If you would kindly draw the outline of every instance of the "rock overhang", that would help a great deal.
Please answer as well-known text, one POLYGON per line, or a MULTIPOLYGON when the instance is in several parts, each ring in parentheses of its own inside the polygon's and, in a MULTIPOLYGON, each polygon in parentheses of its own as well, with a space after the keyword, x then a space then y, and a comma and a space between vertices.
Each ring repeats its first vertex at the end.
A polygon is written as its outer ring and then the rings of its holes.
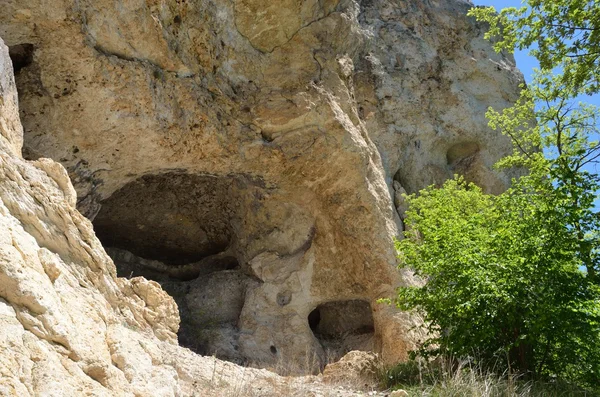
MULTIPOLYGON (((79 2, 76 8, 44 12, 36 1, 9 2, 0 15, 0 23, 11 46, 34 43, 34 62, 21 68, 18 76, 26 149, 30 158, 51 157, 65 165, 79 195, 78 208, 93 220, 123 275, 162 264, 171 269, 197 263, 215 272, 182 271, 183 276, 160 280, 185 310, 196 311, 194 318, 204 318, 198 306, 211 305, 199 298, 207 279, 232 290, 232 306, 240 309, 219 324, 215 346, 263 367, 286 358, 305 363, 307 354, 322 355, 322 345, 311 330, 308 313, 322 303, 359 300, 371 305, 375 343, 388 360, 403 358, 414 341, 393 312, 378 307, 375 299, 393 293, 394 285, 412 280, 396 273, 392 238, 400 233, 401 205, 393 206, 393 192, 414 191, 460 172, 490 189, 501 189, 507 178, 490 171, 492 163, 510 148, 507 141, 487 128, 481 112, 488 104, 504 106, 517 96, 519 77, 508 58, 495 54, 482 37, 483 30, 465 17, 467 2, 446 0, 432 5, 419 2, 322 2, 291 17, 288 10, 250 1, 216 4, 169 1, 116 9, 111 1, 79 2), (243 26, 247 9, 265 9, 265 22, 275 34, 259 34, 262 26, 243 26), (248 177, 263 179, 267 185, 250 187, 241 195, 234 181, 248 177), (198 207, 213 205, 214 211, 203 215, 191 205, 190 192, 205 189, 198 207), (159 201, 170 193, 180 201, 173 210, 159 201), (181 290, 194 283, 195 296, 189 300, 181 290), (177 179, 189 178, 188 183, 172 186, 177 179), (153 207, 166 216, 152 218, 153 207), (140 233, 135 222, 152 232, 140 233), (147 191, 138 187, 147 178, 147 191)), ((145 276, 160 279, 156 269, 145 276)))

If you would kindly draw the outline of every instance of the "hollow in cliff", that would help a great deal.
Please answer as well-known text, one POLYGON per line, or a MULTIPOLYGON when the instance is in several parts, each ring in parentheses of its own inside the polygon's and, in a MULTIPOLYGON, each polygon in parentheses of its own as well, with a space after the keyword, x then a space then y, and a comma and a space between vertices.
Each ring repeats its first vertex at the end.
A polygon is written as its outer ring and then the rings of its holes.
POLYGON ((242 177, 203 175, 175 172, 168 172, 143 176, 126 184, 101 203, 101 209, 94 220, 94 226, 97 234, 116 264, 118 275, 124 277, 142 276, 159 282, 177 301, 182 319, 179 334, 180 343, 201 354, 215 354, 222 358, 238 362, 243 361, 238 352, 238 320, 245 301, 246 290, 256 283, 240 266, 236 249, 236 233, 233 224, 238 213, 239 197, 245 185, 242 177))
POLYGON ((346 300, 344 301, 334 301, 321 304, 311 311, 308 317, 309 326, 324 349, 328 361, 336 361, 351 350, 373 350, 374 323, 371 305, 366 300, 346 300))

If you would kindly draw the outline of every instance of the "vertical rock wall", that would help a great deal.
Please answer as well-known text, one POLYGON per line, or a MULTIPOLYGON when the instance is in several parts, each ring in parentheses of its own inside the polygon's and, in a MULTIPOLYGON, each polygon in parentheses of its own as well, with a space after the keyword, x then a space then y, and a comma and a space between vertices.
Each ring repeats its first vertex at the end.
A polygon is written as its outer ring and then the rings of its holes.
POLYGON ((0 181, 0 396, 43 396, 88 395, 132 394, 136 391, 148 395, 155 387, 161 395, 174 395, 180 386, 174 381, 160 386, 160 377, 173 378, 178 372, 172 367, 166 368, 158 359, 153 362, 138 342, 143 340, 161 356, 159 345, 175 347, 179 320, 176 304, 156 283, 140 278, 130 280, 116 279, 114 265, 94 235, 91 223, 76 210, 76 196, 65 169, 59 164, 46 158, 27 163, 21 156, 21 129, 17 111, 17 94, 7 47, 0 41, 0 181))
MULTIPOLYGON (((482 37, 484 28, 465 16, 471 3, 460 0, 421 1, 377 0, 287 0, 277 3, 253 0, 5 0, 0 11, 0 34, 12 50, 24 131, 24 154, 27 159, 53 158, 65 167, 77 194, 71 190, 62 167, 45 159, 37 162, 56 176, 65 198, 92 222, 123 277, 143 276, 159 282, 177 301, 182 320, 180 341, 198 352, 262 366, 285 362, 305 372, 353 348, 376 349, 389 361, 405 358, 417 338, 409 331, 416 320, 376 303, 377 298, 390 296, 399 283, 412 283, 410 274, 397 273, 392 238, 400 234, 403 204, 400 192, 412 192, 460 173, 494 193, 503 190, 508 176, 494 173, 489 167, 510 148, 509 141, 488 129, 483 113, 488 106, 505 107, 516 99, 521 78, 512 58, 494 53, 482 37), (338 333, 323 328, 339 322, 335 317, 311 327, 310 315, 319 307, 335 307, 328 316, 356 317, 352 302, 362 302, 372 310, 373 325, 338 333), (323 343, 321 335, 338 336, 334 343, 323 343)), ((20 133, 13 100, 5 105, 12 122, 1 130, 8 151, 18 157, 20 133)), ((65 248, 82 250, 67 234, 65 248)), ((112 265, 98 270, 100 278, 108 277, 112 265)), ((88 221, 78 218, 73 227, 88 221)))

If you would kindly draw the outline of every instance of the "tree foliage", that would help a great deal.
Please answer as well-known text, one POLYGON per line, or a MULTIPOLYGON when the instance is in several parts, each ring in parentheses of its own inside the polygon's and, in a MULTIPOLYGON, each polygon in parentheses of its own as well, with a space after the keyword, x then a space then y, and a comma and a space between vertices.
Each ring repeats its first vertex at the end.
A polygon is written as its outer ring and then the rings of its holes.
POLYGON ((491 127, 511 137, 515 151, 499 162, 498 167, 521 167, 528 172, 514 181, 507 191, 497 196, 487 195, 478 187, 458 177, 445 183, 441 188, 430 187, 415 195, 408 196, 407 229, 403 240, 396 242, 402 266, 410 267, 426 281, 422 286, 399 288, 396 304, 404 310, 419 310, 424 316, 430 334, 419 353, 426 355, 448 354, 457 357, 477 357, 484 366, 526 373, 533 376, 559 377, 589 388, 600 388, 600 220, 593 205, 600 187, 598 175, 589 170, 599 159, 597 107, 576 102, 576 95, 597 93, 600 64, 600 4, 594 1, 530 0, 525 8, 504 10, 498 14, 490 8, 473 9, 472 14, 490 24, 489 38, 501 35, 495 46, 498 50, 527 47, 537 42, 535 53, 542 67, 531 86, 524 88, 515 106, 499 111, 490 108, 487 114, 491 127))
POLYGON ((528 183, 521 181, 520 185, 499 196, 486 195, 476 186, 457 179, 446 182, 442 189, 430 188, 411 198, 407 220, 408 231, 405 239, 396 243, 403 263, 428 281, 423 286, 400 288, 397 305, 406 310, 415 309, 423 311, 431 336, 420 353, 461 357, 475 356, 486 366, 544 375, 554 375, 576 380, 585 385, 600 384, 600 289, 581 269, 577 237, 567 228, 560 196, 535 194, 528 183))
POLYGON ((494 46, 497 51, 532 48, 531 54, 537 58, 542 69, 548 71, 558 68, 562 70, 562 84, 573 91, 589 93, 598 92, 600 80, 600 3, 596 0, 528 0, 522 8, 504 8, 498 14, 493 7, 475 7, 468 13, 481 21, 489 22, 490 28, 485 38, 497 40, 494 46))

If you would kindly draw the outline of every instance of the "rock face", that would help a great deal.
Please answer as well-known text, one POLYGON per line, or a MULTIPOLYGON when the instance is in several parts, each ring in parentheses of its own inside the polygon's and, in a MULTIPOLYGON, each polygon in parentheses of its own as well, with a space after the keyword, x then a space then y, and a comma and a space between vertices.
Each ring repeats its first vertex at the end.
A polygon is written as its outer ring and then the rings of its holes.
POLYGON ((323 372, 323 377, 326 383, 344 382, 365 383, 368 385, 377 384, 379 381, 378 376, 382 370, 377 355, 370 352, 358 351, 351 351, 340 360, 326 366, 323 372))
POLYGON ((489 167, 511 148, 509 141, 488 129, 483 113, 488 106, 503 108, 516 99, 521 76, 510 57, 495 54, 483 38, 483 27, 466 17, 469 1, 319 0, 269 2, 254 0, 4 0, 0 12, 0 35, 10 46, 25 137, 21 159, 22 134, 8 59, 0 56, 2 174, 0 182, 1 298, 4 340, 16 350, 9 387, 33 394, 52 384, 35 373, 46 356, 48 371, 78 387, 156 395, 158 379, 169 379, 167 395, 191 390, 187 365, 199 358, 175 345, 177 332, 181 345, 236 362, 273 367, 284 361, 298 373, 313 370, 353 349, 377 350, 385 361, 404 360, 417 339, 410 329, 417 320, 375 301, 392 294, 396 285, 413 282, 410 274, 398 274, 392 240, 401 233, 404 204, 400 192, 412 193, 459 173, 493 193, 504 189, 509 175, 498 175, 489 167), (129 349, 144 349, 143 357, 132 361, 129 349), (176 363, 164 355, 167 350, 184 363, 176 363))
POLYGON ((152 382, 153 373, 172 378, 176 369, 153 364, 150 353, 144 352, 144 347, 132 341, 148 339, 148 349, 157 349, 161 342, 174 347, 179 320, 176 304, 156 283, 140 278, 128 280, 115 278, 115 267, 94 235, 91 223, 75 209, 75 194, 64 167, 46 158, 29 163, 21 158, 21 130, 17 109, 17 97, 8 50, 0 40, 0 181, 0 349, 0 394, 4 396, 42 395, 46 396, 77 395, 83 390, 90 395, 106 395, 111 390, 132 393, 136 390, 149 394, 154 386, 167 394, 166 388, 174 393, 178 386, 174 383, 163 387, 152 382), (130 349, 137 350, 138 354, 131 354, 130 349))
MULTIPOLYGON (((317 380, 302 380, 292 383, 265 370, 247 369, 209 357, 205 358, 177 345, 179 315, 175 302, 156 282, 137 277, 129 279, 117 278, 115 266, 95 236, 91 223, 76 210, 76 195, 63 166, 49 159, 26 161, 21 156, 21 129, 17 108, 17 97, 8 50, 0 38, 0 396, 210 396, 217 397, 229 395, 304 396, 308 391, 324 389, 317 380)), ((211 311, 210 320, 227 322, 235 310, 233 304, 229 310, 211 311)), ((225 289, 215 292, 232 300, 225 289)), ((359 394, 345 390, 342 396, 354 396, 359 394)))

